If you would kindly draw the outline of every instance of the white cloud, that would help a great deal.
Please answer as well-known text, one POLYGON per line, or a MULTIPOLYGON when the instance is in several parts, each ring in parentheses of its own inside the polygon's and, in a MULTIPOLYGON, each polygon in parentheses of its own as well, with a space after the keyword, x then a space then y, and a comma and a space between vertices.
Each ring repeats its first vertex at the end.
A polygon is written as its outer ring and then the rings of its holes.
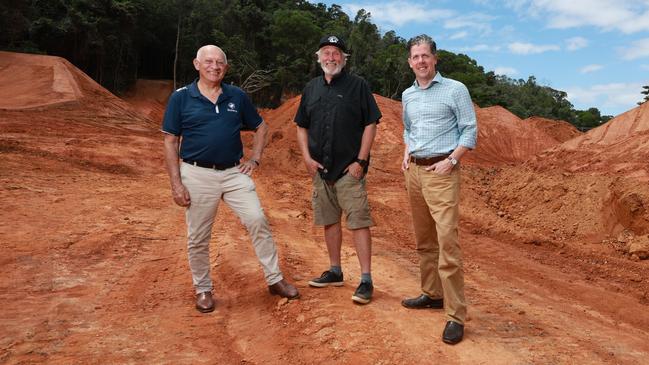
POLYGON ((620 49, 620 53, 622 54, 622 58, 628 60, 632 60, 640 58, 649 57, 649 38, 645 38, 632 42, 630 47, 620 49))
POLYGON ((649 72, 649 64, 643 64, 639 66, 641 67, 641 68, 645 70, 648 70, 649 72))
POLYGON ((454 16, 457 12, 447 9, 436 9, 424 4, 405 1, 394 1, 392 2, 375 4, 371 3, 362 4, 358 3, 349 3, 342 6, 344 11, 353 19, 360 9, 364 9, 371 14, 371 18, 373 22, 381 25, 387 27, 401 26, 408 23, 429 23, 435 21, 439 21, 454 16))
POLYGON ((468 32, 466 31, 463 31, 456 33, 450 36, 449 39, 451 40, 460 39, 464 38, 468 36, 468 32))
POLYGON ((499 46, 492 46, 485 44, 477 44, 477 45, 462 47, 457 50, 460 52, 466 53, 469 52, 496 52, 500 51, 501 47, 499 46))
POLYGON ((588 41, 586 38, 580 37, 571 37, 573 38, 566 39, 566 48, 571 51, 574 51, 585 47, 588 45, 588 41))
POLYGON ((561 48, 556 45, 537 45, 529 43, 515 42, 508 45, 509 50, 513 53, 525 55, 530 54, 536 54, 543 53, 549 51, 557 51, 561 48))
POLYGON ((444 21, 444 28, 449 29, 470 29, 475 30, 478 35, 483 36, 488 34, 492 32, 492 28, 490 22, 496 18, 489 15, 478 13, 473 13, 468 15, 454 16, 449 18, 444 21))
POLYGON ((642 83, 612 83, 608 84, 601 84, 588 87, 580 87, 566 88, 569 100, 579 109, 596 106, 601 110, 605 108, 625 111, 632 109, 641 98, 642 83))
POLYGON ((580 69, 580 73, 582 73, 582 74, 594 72, 602 69, 603 67, 602 65, 596 64, 592 64, 584 66, 580 69))
POLYGON ((381 28, 390 28, 399 27, 411 23, 420 23, 428 25, 434 22, 440 22, 445 29, 467 29, 475 30, 477 34, 481 36, 490 33, 492 30, 490 22, 496 18, 490 15, 480 13, 460 14, 456 11, 451 9, 437 8, 433 8, 429 5, 425 3, 410 1, 397 1, 382 2, 369 2, 347 3, 342 6, 343 10, 353 19, 359 10, 362 9, 371 14, 371 18, 374 23, 380 25, 381 28))
POLYGON ((517 74, 518 74, 518 70, 514 69, 516 68, 508 67, 497 67, 494 69, 494 73, 500 75, 513 76, 517 74))
POLYGON ((649 30, 649 2, 634 0, 573 0, 569 1, 561 0, 506 0, 505 4, 524 16, 536 17, 546 19, 548 27, 562 29, 585 26, 593 26, 606 31, 617 30, 626 33, 634 33, 649 30))

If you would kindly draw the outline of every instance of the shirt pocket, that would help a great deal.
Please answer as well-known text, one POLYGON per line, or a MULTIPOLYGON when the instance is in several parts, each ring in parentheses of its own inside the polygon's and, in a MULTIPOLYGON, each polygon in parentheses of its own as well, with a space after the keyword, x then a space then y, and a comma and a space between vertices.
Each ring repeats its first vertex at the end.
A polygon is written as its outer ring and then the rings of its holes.
POLYGON ((339 117, 344 118, 348 122, 358 122, 362 125, 364 121, 363 114, 363 109, 360 100, 356 99, 351 99, 349 100, 344 100, 339 106, 339 117))
POLYGON ((322 97, 318 96, 312 98, 307 102, 305 110, 309 118, 313 118, 315 114, 314 114, 321 106, 320 107, 321 102, 321 98, 322 97))

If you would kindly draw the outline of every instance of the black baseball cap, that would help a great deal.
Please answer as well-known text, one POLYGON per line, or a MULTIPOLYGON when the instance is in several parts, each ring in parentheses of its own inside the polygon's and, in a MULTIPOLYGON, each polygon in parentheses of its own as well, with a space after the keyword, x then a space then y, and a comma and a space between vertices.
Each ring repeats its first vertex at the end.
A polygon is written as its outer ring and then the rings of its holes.
POLYGON ((320 41, 318 49, 319 49, 325 46, 330 45, 334 46, 340 49, 343 53, 347 53, 347 50, 344 41, 340 38, 334 35, 329 35, 324 37, 320 40, 320 41))

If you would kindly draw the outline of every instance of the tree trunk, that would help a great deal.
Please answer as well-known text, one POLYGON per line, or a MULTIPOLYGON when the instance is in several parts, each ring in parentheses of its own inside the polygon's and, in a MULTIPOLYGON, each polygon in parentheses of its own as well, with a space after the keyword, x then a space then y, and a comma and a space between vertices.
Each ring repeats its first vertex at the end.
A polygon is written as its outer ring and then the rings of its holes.
POLYGON ((177 35, 176 39, 175 52, 175 54, 173 71, 173 75, 174 81, 173 80, 174 90, 178 89, 177 88, 177 72, 178 54, 179 44, 180 32, 181 18, 179 14, 178 18, 177 35))

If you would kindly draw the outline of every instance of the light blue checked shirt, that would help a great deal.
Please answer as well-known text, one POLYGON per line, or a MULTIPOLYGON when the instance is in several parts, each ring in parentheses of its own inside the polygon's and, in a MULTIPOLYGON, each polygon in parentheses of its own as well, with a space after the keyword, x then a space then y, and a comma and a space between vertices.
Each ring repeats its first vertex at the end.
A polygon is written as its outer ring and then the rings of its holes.
POLYGON ((452 79, 444 78, 438 71, 430 85, 424 89, 420 88, 416 80, 402 95, 404 134, 404 141, 408 147, 410 155, 422 158, 432 157, 450 154, 460 145, 471 149, 475 148, 477 137, 477 122, 474 107, 467 88, 464 84, 452 79))

